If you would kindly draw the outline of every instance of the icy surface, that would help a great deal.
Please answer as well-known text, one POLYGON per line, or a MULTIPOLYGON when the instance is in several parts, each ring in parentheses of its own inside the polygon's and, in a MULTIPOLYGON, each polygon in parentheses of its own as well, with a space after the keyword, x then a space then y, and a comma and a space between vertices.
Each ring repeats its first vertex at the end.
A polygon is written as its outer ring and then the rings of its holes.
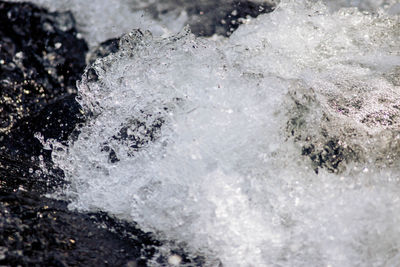
POLYGON ((334 13, 322 4, 305 1, 282 1, 276 11, 259 17, 242 26, 227 40, 216 43, 210 40, 196 38, 186 31, 166 39, 157 38, 146 32, 134 31, 122 38, 120 51, 96 62, 87 70, 78 86, 82 108, 90 116, 77 141, 71 141, 68 148, 53 142, 53 159, 64 171, 72 185, 63 192, 72 202, 70 207, 82 210, 104 210, 119 217, 137 222, 142 229, 155 232, 160 239, 176 240, 194 254, 206 255, 208 265, 213 266, 220 260, 224 266, 395 266, 400 260, 400 186, 399 182, 400 130, 400 30, 399 17, 385 10, 374 15, 359 12, 355 9, 342 9, 334 13))

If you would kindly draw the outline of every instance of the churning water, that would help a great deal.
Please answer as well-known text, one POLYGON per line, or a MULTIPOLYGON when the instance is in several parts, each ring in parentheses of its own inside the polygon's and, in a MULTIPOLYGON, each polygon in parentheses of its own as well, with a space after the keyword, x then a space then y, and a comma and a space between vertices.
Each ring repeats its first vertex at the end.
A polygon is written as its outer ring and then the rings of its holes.
POLYGON ((213 40, 196 38, 186 29, 176 36, 162 39, 143 31, 134 31, 121 38, 119 52, 97 61, 87 69, 79 85, 79 103, 89 117, 78 138, 66 146, 53 142, 53 160, 63 169, 70 184, 63 192, 71 202, 70 207, 85 211, 103 210, 120 218, 137 222, 143 230, 154 232, 160 240, 173 240, 194 254, 206 255, 206 265, 215 266, 219 260, 225 266, 396 266, 400 261, 400 27, 398 2, 382 3, 379 7, 364 1, 364 12, 354 8, 340 9, 331 4, 327 7, 320 2, 285 0, 272 13, 263 15, 244 24, 228 39, 213 40))

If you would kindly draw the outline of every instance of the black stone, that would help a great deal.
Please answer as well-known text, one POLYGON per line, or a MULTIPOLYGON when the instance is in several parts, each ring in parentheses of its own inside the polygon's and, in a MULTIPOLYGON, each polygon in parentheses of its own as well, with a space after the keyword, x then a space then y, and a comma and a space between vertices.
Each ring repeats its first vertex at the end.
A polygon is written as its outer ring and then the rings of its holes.
POLYGON ((75 100, 76 92, 76 83, 85 67, 85 58, 88 48, 84 40, 80 39, 76 30, 74 19, 70 12, 58 13, 51 13, 27 3, 9 3, 0 1, 0 115, 0 153, 14 159, 26 160, 44 153, 41 145, 34 137, 34 132, 41 132, 45 138, 53 138, 61 140, 65 140, 81 119, 78 105, 75 100))
POLYGON ((160 243, 152 239, 149 234, 144 233, 137 229, 134 225, 119 221, 103 213, 91 214, 85 214, 67 210, 67 202, 44 198, 40 198, 35 194, 21 191, 10 193, 0 192, 0 265, 15 266, 146 266, 146 261, 140 258, 144 255, 150 258, 154 255, 155 249, 160 243))

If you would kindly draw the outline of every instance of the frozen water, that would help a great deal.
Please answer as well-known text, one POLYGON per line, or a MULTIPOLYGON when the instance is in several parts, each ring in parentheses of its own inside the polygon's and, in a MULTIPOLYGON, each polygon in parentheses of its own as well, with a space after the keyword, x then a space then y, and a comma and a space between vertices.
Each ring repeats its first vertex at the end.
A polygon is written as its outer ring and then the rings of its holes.
POLYGON ((173 240, 184 245, 191 253, 205 255, 209 266, 215 266, 219 260, 226 266, 396 266, 400 259, 400 186, 399 182, 400 130, 399 87, 400 65, 400 23, 398 16, 383 9, 375 14, 362 13, 353 8, 333 11, 318 1, 283 1, 273 13, 260 16, 239 28, 229 39, 218 41, 196 38, 186 30, 175 36, 163 39, 144 31, 134 31, 121 38, 119 52, 98 60, 87 69, 79 85, 79 101, 85 113, 90 115, 77 140, 71 141, 68 147, 53 142, 53 159, 64 171, 71 185, 62 192, 72 201, 71 207, 84 211, 103 210, 122 218, 137 222, 142 229, 154 232, 161 240, 173 240))

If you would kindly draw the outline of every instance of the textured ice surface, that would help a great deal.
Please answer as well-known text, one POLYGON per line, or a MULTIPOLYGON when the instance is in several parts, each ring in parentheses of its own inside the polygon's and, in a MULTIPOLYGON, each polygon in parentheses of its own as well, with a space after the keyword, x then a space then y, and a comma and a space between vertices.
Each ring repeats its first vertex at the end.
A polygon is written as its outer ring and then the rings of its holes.
POLYGON ((400 130, 399 120, 400 30, 399 17, 382 12, 374 15, 359 12, 355 9, 343 9, 333 13, 322 4, 305 1, 283 1, 273 13, 261 16, 242 26, 227 40, 216 43, 210 40, 196 38, 186 31, 176 36, 164 39, 153 37, 147 32, 135 31, 121 38, 120 51, 96 62, 87 70, 78 86, 83 110, 90 115, 77 140, 71 141, 68 148, 53 142, 53 159, 64 171, 71 185, 63 191, 72 202, 70 207, 82 210, 104 210, 119 217, 137 222, 142 229, 155 232, 160 239, 173 240, 184 245, 191 253, 206 255, 208 264, 212 266, 219 260, 226 266, 396 266, 400 260, 400 186, 399 182, 400 130))

